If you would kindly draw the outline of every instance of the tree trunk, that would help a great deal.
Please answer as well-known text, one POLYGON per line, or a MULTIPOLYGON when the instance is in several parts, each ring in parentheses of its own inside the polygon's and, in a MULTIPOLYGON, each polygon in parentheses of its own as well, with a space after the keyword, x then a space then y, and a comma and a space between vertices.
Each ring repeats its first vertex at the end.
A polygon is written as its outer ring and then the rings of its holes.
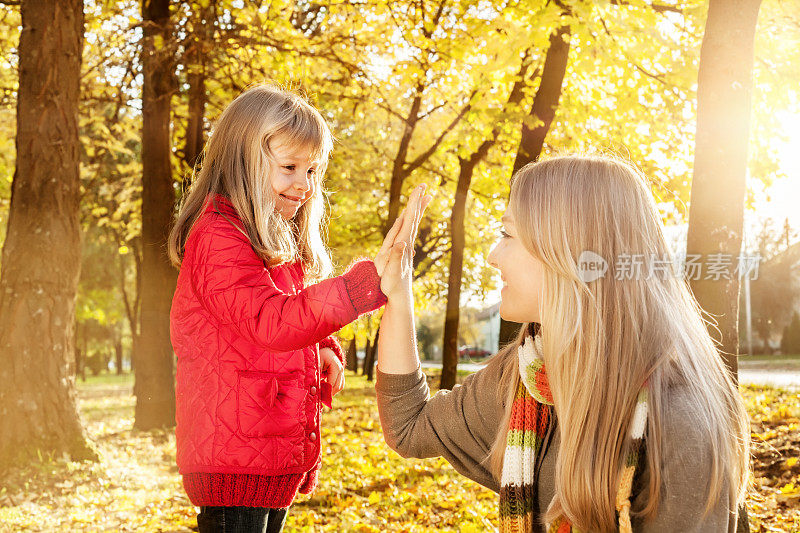
POLYGON ((458 359, 458 331, 460 315, 460 302, 463 268, 463 256, 465 244, 465 231, 464 224, 466 203, 473 174, 476 166, 486 155, 490 147, 494 144, 498 130, 494 130, 488 140, 484 141, 478 149, 467 159, 458 158, 460 167, 455 197, 450 219, 451 246, 450 261, 448 273, 448 287, 443 338, 442 371, 439 385, 440 389, 452 389, 456 382, 458 359))
POLYGON ((194 168, 202 152, 205 140, 204 131, 204 117, 206 102, 206 90, 205 86, 207 61, 206 47, 212 46, 211 37, 213 33, 215 2, 208 2, 207 6, 199 8, 196 14, 195 28, 191 36, 186 55, 187 80, 189 85, 188 94, 188 116, 183 156, 185 162, 189 168, 194 168))
POLYGON ((184 160, 189 168, 194 168, 197 163, 203 148, 204 142, 204 114, 206 101, 205 86, 206 73, 204 64, 201 66, 195 66, 196 71, 191 72, 188 76, 189 86, 189 112, 184 150, 184 160))
POLYGON ((19 45, 19 85, 17 105, 16 167, 12 187, 7 235, 2 254, 2 276, 0 280, 0 343, 2 350, 0 377, 0 468, 20 458, 36 456, 38 451, 60 455, 67 452, 74 460, 97 458, 88 441, 77 412, 75 384, 71 371, 75 350, 75 300, 80 272, 79 167, 78 107, 83 35, 83 5, 81 0, 23 0, 21 4, 22 28, 19 45))
POLYGON ((122 341, 118 336, 115 340, 115 358, 116 374, 120 376, 123 372, 122 364, 123 366, 123 352, 122 341))
POLYGON ((439 389, 452 389, 456 382, 458 358, 458 329, 460 314, 460 302, 463 268, 463 255, 465 243, 464 218, 466 202, 474 169, 479 160, 473 156, 468 159, 459 159, 460 168, 455 197, 450 219, 451 241, 451 249, 448 276, 448 286, 443 339, 442 371, 439 385, 439 389))
MULTIPOLYGON (((465 231, 464 224, 466 203, 474 171, 479 162, 484 159, 497 140, 502 123, 498 122, 488 136, 468 158, 459 158, 459 175, 456 188, 456 192, 450 220, 451 246, 450 263, 448 273, 448 289, 443 336, 442 372, 439 385, 440 389, 451 389, 456 383, 458 359, 460 304, 463 268, 463 256, 465 244, 465 231)), ((527 49, 523 57, 517 79, 512 87, 505 105, 506 109, 519 104, 523 99, 527 75, 531 62, 531 50, 527 49)))
POLYGON ((171 44, 171 26, 168 0, 142 0, 143 34, 142 58, 143 72, 143 123, 142 146, 143 179, 142 202, 142 306, 141 329, 136 364, 136 376, 134 390, 137 400, 135 410, 135 427, 144 430, 160 427, 172 427, 175 422, 174 370, 174 356, 170 341, 169 326, 169 314, 177 276, 167 257, 166 245, 169 228, 172 222, 175 198, 170 160, 170 101, 174 86, 173 71, 173 52, 171 44))
POLYGON ((513 169, 513 174, 527 164, 538 160, 544 145, 545 139, 555 116, 562 91, 563 82, 567 67, 570 44, 570 26, 564 25, 552 33, 549 40, 549 46, 542 71, 541 81, 533 102, 529 118, 522 126, 521 139, 513 169))
POLYGON ((130 372, 135 374, 136 366, 136 356, 139 351, 139 338, 140 338, 138 334, 132 334, 132 342, 130 362, 130 372))
POLYGON ((706 267, 717 258, 726 257, 731 261, 730 279, 704 279, 707 272, 702 272, 699 279, 690 281, 692 290, 700 306, 715 317, 718 326, 709 328, 712 337, 720 341, 726 364, 735 376, 737 371, 739 278, 735 269, 741 249, 752 86, 752 73, 754 57, 754 36, 760 0, 735 1, 711 0, 701 49, 698 79, 698 109, 696 142, 687 241, 687 257, 700 253, 702 265, 706 267))
MULTIPOLYGON (((550 37, 550 43, 542 71, 540 86, 537 90, 529 117, 533 125, 527 122, 523 124, 521 139, 513 169, 513 174, 530 162, 534 162, 540 157, 544 142, 554 119, 562 91, 564 78, 568 62, 571 34, 569 25, 563 25, 553 32, 550 37)), ((498 349, 514 340, 519 330, 521 324, 501 320, 498 349)))
POLYGON ((380 329, 378 329, 368 351, 365 355, 365 366, 367 378, 367 381, 373 381, 374 376, 375 360, 376 353, 377 349, 380 329))
POLYGON ((80 372, 81 380, 85 383, 87 378, 86 373, 86 364, 89 353, 88 350, 88 336, 85 324, 83 326, 83 334, 82 338, 83 344, 81 366, 80 372))
POLYGON ((356 337, 354 336, 350 343, 346 353, 346 369, 357 373, 358 368, 357 351, 357 346, 356 337))
POLYGON ((369 356, 371 349, 371 339, 367 336, 364 355, 364 359, 362 363, 361 374, 366 376, 367 371, 367 367, 369 356))
POLYGON ((76 343, 75 352, 75 373, 74 373, 76 381, 79 376, 82 381, 86 382, 85 367, 85 357, 84 352, 76 343))

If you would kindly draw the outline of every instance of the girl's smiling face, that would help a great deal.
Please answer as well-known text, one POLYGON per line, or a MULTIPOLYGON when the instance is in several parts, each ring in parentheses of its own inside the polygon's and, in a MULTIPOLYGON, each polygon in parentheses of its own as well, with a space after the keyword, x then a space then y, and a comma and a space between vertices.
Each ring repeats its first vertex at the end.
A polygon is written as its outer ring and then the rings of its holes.
POLYGON ((315 176, 317 161, 311 158, 311 148, 304 146, 292 146, 285 137, 279 135, 270 140, 269 146, 274 158, 269 177, 271 185, 276 197, 276 209, 284 219, 288 220, 295 217, 300 207, 314 194, 315 176))
POLYGON ((499 314, 505 320, 518 323, 533 322, 541 322, 539 306, 542 296, 544 265, 524 247, 519 238, 512 213, 508 209, 502 218, 504 227, 501 239, 488 255, 488 263, 500 271, 503 284, 499 314))

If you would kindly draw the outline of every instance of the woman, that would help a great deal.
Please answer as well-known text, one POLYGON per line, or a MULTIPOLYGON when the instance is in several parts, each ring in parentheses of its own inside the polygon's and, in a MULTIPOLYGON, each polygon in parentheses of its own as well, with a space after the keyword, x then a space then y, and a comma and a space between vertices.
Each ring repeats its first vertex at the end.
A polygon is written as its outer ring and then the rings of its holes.
MULTIPOLYGON (((415 345, 410 253, 401 241, 390 252, 380 286, 389 299, 381 324, 378 348, 377 398, 385 440, 404 457, 443 456, 461 473, 500 494, 500 531, 735 531, 748 477, 748 419, 735 383, 724 366, 684 280, 649 266, 669 257, 658 213, 644 176, 627 163, 607 157, 565 156, 527 165, 514 176, 501 240, 489 255, 489 263, 500 271, 504 283, 499 313, 504 319, 524 324, 516 341, 502 349, 485 368, 465 379, 463 385, 428 398, 428 388, 420 369, 415 345), (582 275, 578 257, 589 250, 612 265, 614 258, 648 257, 639 275, 615 275, 610 270, 596 279, 582 275)), ((416 201, 412 228, 400 230, 414 238, 421 210, 416 201)))

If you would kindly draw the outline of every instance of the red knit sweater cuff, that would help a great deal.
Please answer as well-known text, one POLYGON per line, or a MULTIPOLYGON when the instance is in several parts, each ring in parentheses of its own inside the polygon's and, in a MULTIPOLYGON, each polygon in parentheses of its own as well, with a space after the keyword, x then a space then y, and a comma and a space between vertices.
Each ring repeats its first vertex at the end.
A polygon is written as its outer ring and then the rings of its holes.
POLYGON ((381 292, 380 285, 380 277, 373 262, 367 259, 364 259, 355 261, 343 276, 346 289, 355 309, 359 315, 371 312, 383 306, 387 301, 386 296, 381 292))
POLYGON ((339 343, 333 335, 332 335, 323 339, 319 343, 319 349, 328 348, 332 350, 343 365, 344 365, 345 359, 344 353, 339 343))

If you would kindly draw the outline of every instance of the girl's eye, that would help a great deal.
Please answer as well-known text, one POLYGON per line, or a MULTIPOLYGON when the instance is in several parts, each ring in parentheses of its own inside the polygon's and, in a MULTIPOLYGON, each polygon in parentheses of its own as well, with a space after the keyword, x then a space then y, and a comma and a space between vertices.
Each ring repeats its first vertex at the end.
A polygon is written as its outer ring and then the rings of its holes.
POLYGON ((506 232, 507 231, 501 230, 500 231, 501 237, 502 239, 511 238, 511 235, 506 232))
POLYGON ((295 165, 286 165, 282 167, 289 171, 294 171, 295 167, 295 165))

